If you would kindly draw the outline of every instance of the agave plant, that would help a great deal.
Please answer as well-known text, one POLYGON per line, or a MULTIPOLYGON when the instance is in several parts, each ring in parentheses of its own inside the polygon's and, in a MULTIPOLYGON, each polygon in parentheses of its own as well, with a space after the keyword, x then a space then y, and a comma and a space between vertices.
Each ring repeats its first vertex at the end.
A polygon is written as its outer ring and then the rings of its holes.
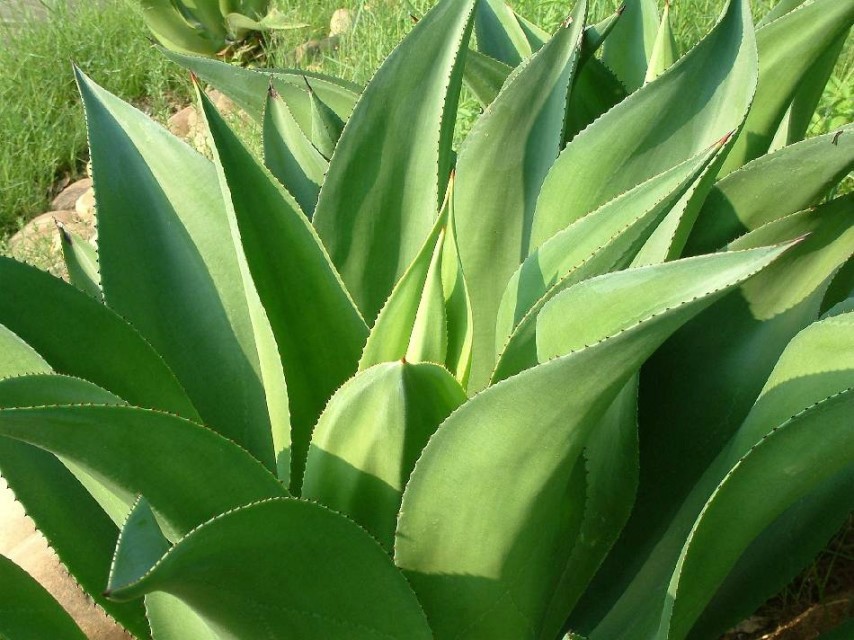
MULTIPOLYGON (((0 260, 0 470, 81 587, 133 636, 160 640, 232 638, 553 639, 571 631, 596 640, 712 639, 752 611, 810 561, 852 510, 854 470, 854 223, 852 195, 826 196, 854 166, 854 125, 804 140, 809 117, 854 19, 854 0, 784 1, 754 28, 748 0, 730 0, 712 32, 680 59, 652 1, 636 0, 602 23, 588 24, 586 0, 550 35, 497 0, 439 0, 362 89, 329 77, 286 71, 260 73, 176 54, 169 55, 230 95, 263 125, 264 163, 232 132, 202 91, 197 91, 214 158, 207 159, 77 72, 87 116, 98 209, 98 253, 69 239, 66 253, 73 286, 8 258, 0 260), (452 149, 456 110, 464 81, 484 103, 484 111, 458 150, 452 149), (474 29, 480 51, 467 48, 474 29)), ((83 637, 69 618, 24 574, 3 562, 1 633, 7 637, 83 637)))
POLYGON ((174 51, 198 55, 215 56, 244 41, 251 33, 279 29, 291 29, 305 26, 287 21, 279 11, 269 9, 269 0, 140 0, 144 19, 147 25, 160 44, 174 51))

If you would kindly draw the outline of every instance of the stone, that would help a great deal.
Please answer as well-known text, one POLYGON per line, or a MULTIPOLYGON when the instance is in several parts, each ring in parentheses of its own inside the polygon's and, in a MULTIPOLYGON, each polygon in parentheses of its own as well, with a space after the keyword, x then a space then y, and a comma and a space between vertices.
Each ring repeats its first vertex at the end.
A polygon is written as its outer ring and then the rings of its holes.
POLYGON ((51 204, 51 209, 55 211, 70 210, 74 209, 77 201, 82 195, 92 187, 92 182, 91 178, 83 178, 65 187, 53 200, 51 204))
POLYGON ((351 10, 344 8, 335 9, 330 21, 330 29, 329 36, 332 37, 344 35, 351 31, 354 21, 353 14, 351 10))
POLYGON ((89 640, 131 640, 131 636, 127 633, 84 593, 60 562, 56 554, 48 545, 44 537, 37 531, 33 522, 25 513, 2 477, 0 477, 0 553, 16 563, 41 584, 63 607, 77 623, 89 640))
POLYGON ((74 209, 80 221, 88 225, 94 226, 96 222, 95 209, 95 194, 93 188, 88 188, 78 199, 75 203, 74 209))
POLYGON ((189 106, 180 110, 171 116, 168 121, 167 126, 170 132, 177 137, 184 139, 189 138, 191 132, 196 125, 197 115, 195 107, 189 106))

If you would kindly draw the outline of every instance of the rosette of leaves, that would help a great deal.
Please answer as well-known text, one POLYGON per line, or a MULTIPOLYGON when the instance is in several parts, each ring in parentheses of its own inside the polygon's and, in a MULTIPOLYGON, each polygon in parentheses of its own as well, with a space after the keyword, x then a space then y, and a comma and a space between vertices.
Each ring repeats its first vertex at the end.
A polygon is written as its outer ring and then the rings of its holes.
POLYGON ((257 48, 258 43, 247 43, 257 34, 272 30, 286 30, 304 27, 304 24, 296 24, 288 20, 278 10, 269 8, 269 0, 140 0, 144 20, 159 43, 170 50, 182 53, 243 59, 250 53, 252 48, 257 48))
MULTIPOLYGON (((142 639, 260 638, 557 638, 568 632, 599 640, 711 639, 751 612, 807 564, 851 512, 854 471, 854 288, 852 195, 825 198, 854 164, 853 126, 806 140, 803 113, 816 106, 816 68, 824 69, 854 20, 852 0, 785 2, 755 28, 747 0, 730 0, 712 32, 681 58, 667 60, 667 25, 653 29, 652 3, 637 0, 603 23, 588 24, 585 1, 550 35, 494 0, 442 0, 422 18, 363 89, 331 78, 284 71, 263 74, 172 54, 263 122, 264 161, 257 159, 199 90, 213 157, 208 160, 79 73, 87 117, 98 207, 98 247, 66 246, 72 285, 8 259, 0 259, 0 471, 80 585, 129 632, 142 639), (477 91, 486 108, 460 148, 452 149, 456 108, 464 81, 477 91), (480 52, 467 48, 474 29, 480 52)), ((27 576, 3 565, 1 633, 16 640, 38 622, 74 638, 73 624, 27 576)))

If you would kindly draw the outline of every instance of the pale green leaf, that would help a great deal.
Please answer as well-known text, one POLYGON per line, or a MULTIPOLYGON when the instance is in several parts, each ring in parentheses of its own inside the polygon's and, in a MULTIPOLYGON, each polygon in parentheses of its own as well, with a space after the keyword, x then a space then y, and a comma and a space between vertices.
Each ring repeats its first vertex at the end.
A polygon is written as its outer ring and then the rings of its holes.
POLYGON ((493 101, 500 91, 505 81, 512 71, 511 67, 480 52, 470 49, 466 55, 464 78, 465 83, 472 91, 481 104, 485 108, 493 101))
POLYGON ((660 23, 653 47, 650 53, 649 61, 644 80, 644 84, 650 82, 664 73, 677 59, 675 35, 672 28, 670 16, 670 0, 665 0, 664 8, 662 14, 660 23))
POLYGON ((229 509, 263 498, 285 495, 285 489, 272 474, 246 452, 213 431, 172 415, 134 407, 112 406, 58 406, 0 410, 0 435, 40 447, 74 462, 132 503, 136 495, 144 494, 161 517, 168 534, 172 538, 229 509))
POLYGON ((57 223, 59 232, 63 256, 71 283, 85 293, 98 300, 102 299, 97 253, 95 247, 89 242, 64 228, 63 224, 57 223))
POLYGON ((464 56, 470 32, 474 0, 442 0, 418 22, 403 42, 387 58, 360 99, 339 140, 318 201, 313 223, 367 322, 372 324, 395 284, 416 255, 435 220, 450 175, 452 135, 462 78, 464 56))
POLYGON ((511 67, 515 67, 532 54, 532 48, 524 31, 513 11, 504 0, 480 0, 476 11, 475 30, 477 38, 477 47, 480 52, 511 67))
POLYGON ((287 105, 272 88, 269 92, 264 118, 263 137, 265 164, 282 185, 292 194, 302 210, 310 219, 313 215, 321 185, 328 167, 328 162, 314 146, 296 121, 287 105))
POLYGON ((199 527, 176 544, 152 569, 128 584, 112 584, 111 597, 125 599, 160 590, 181 598, 217 631, 227 637, 281 639, 346 637, 355 640, 375 640, 379 637, 406 640, 426 640, 433 637, 414 594, 382 548, 366 532, 347 519, 319 505, 295 499, 280 499, 261 502, 229 512, 199 527), (246 584, 256 585, 252 590, 245 589, 246 584))
POLYGON ((498 381, 536 364, 536 337, 537 315, 544 305, 559 292, 584 279, 626 267, 672 208, 703 172, 718 151, 716 146, 634 188, 572 224, 554 236, 532 253, 512 276, 504 292, 499 309, 496 330, 496 349, 500 355, 491 381, 498 381))
POLYGON ((170 411, 194 420, 201 420, 186 394, 162 359, 152 348, 125 320, 76 288, 33 267, 0 256, 0 322, 26 342, 57 372, 87 379, 136 405, 170 411), (61 331, 57 331, 57 319, 64 319, 61 331))
POLYGON ((560 150, 562 144, 566 101, 576 67, 587 1, 577 3, 572 23, 562 27, 552 40, 514 72, 498 96, 478 121, 459 153, 454 199, 460 258, 471 297, 474 336, 471 386, 476 391, 484 386, 495 363, 495 319, 502 292, 511 276, 528 253, 532 217, 540 186, 560 150), (499 159, 499 162, 483 162, 486 157, 499 159))
MULTIPOLYGON (((718 255, 611 274, 582 282, 553 299, 541 312, 537 351, 542 364, 487 389, 457 410, 440 427, 426 447, 405 490, 395 543, 395 561, 405 572, 421 600, 437 638, 553 638, 559 629, 541 627, 547 604, 569 561, 582 511, 571 478, 592 431, 629 378, 664 339, 681 324, 779 256, 781 248, 718 255)), ((549 620, 560 618, 552 610, 549 620)))
POLYGON ((232 132, 207 98, 200 92, 204 114, 210 130, 220 172, 220 181, 247 263, 274 336, 286 380, 291 420, 291 487, 297 489, 312 428, 331 394, 355 372, 368 331, 311 225, 297 205, 232 132))
POLYGON ((306 83, 309 95, 311 110, 311 142, 327 161, 331 158, 344 127, 344 122, 329 106, 324 103, 314 91, 306 77, 306 83))
POLYGON ((838 38, 849 30, 854 19, 854 3, 850 0, 811 0, 778 19, 767 24, 756 32, 756 40, 759 52, 759 83, 748 118, 722 170, 722 176, 767 152, 789 106, 795 98, 806 75, 828 50, 833 48, 838 38))
POLYGON ((262 358, 263 339, 252 312, 253 285, 243 277, 240 255, 230 237, 229 221, 213 164, 132 107, 115 97, 78 72, 78 82, 86 111, 94 181, 96 190, 100 272, 105 304, 130 321, 160 353, 190 396, 206 424, 247 449, 270 469, 275 469, 273 432, 287 431, 287 424, 268 406, 282 390, 275 384, 268 388, 262 358))
MULTIPOLYGON (((544 182, 534 218, 531 247, 535 248, 566 226, 621 193, 708 148, 738 128, 748 110, 757 78, 756 50, 747 0, 732 0, 721 20, 704 40, 655 81, 644 86, 588 127, 568 144, 544 182)), ((612 33, 609 43, 617 36, 612 33)))
POLYGON ((603 51, 603 61, 617 76, 629 91, 634 91, 643 85, 649 62, 652 56, 659 27, 659 18, 656 0, 626 0, 623 14, 605 44, 603 51))
POLYGON ((393 548, 395 527, 402 493, 417 459, 437 427, 454 410, 466 401, 466 395, 454 378, 442 367, 431 364, 414 364, 398 362, 378 365, 359 374, 344 385, 331 400, 315 428, 309 452, 302 497, 322 503, 352 518, 370 532, 389 550, 393 548))
POLYGON ((425 361, 444 364, 447 354, 447 323, 441 277, 443 249, 448 219, 449 200, 452 196, 449 189, 448 198, 434 226, 415 259, 398 282, 379 314, 369 336, 359 363, 359 370, 363 371, 379 363, 396 361, 405 358, 414 362, 425 361))
POLYGON ((168 51, 162 51, 165 56, 212 85, 230 98, 257 122, 262 123, 267 92, 272 77, 274 87, 286 102, 304 131, 311 131, 311 105, 305 82, 306 77, 310 78, 313 89, 325 103, 344 121, 348 118, 362 90, 359 86, 339 79, 305 70, 294 70, 266 69, 262 71, 244 68, 211 59, 168 51))
POLYGON ((691 255, 716 251, 743 233, 818 203, 832 187, 854 168, 854 125, 848 125, 837 131, 791 145, 775 153, 757 159, 719 181, 710 192, 700 212, 686 249, 691 255))
POLYGON ((49 372, 51 368, 47 363, 33 348, 28 345, 19 337, 3 325, 0 325, 0 364, 0 379, 27 373, 49 372))
POLYGON ((579 608, 576 622, 581 633, 597 628, 597 640, 623 638, 628 625, 649 629, 658 625, 651 603, 663 596, 676 556, 703 503, 737 458, 716 475, 708 470, 741 426, 791 337, 817 319, 826 283, 842 262, 854 252, 854 222, 849 218, 850 202, 838 202, 773 223, 741 239, 732 249, 767 245, 808 235, 771 266, 683 327, 646 363, 641 382, 641 450, 644 454, 637 504, 625 531, 579 608), (709 472, 711 486, 695 489, 709 472), (661 531, 669 531, 663 543, 661 531))

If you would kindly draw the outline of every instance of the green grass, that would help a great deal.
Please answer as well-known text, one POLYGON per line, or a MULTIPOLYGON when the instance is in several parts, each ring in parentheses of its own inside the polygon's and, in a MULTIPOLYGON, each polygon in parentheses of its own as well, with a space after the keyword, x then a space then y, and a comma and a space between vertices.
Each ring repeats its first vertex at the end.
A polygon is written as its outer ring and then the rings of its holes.
POLYGON ((171 104, 189 99, 189 89, 185 78, 152 47, 139 15, 123 2, 84 0, 70 9, 64 0, 47 6, 46 18, 37 20, 30 16, 15 24, 0 24, 0 138, 3 142, 3 152, 0 156, 0 233, 12 230, 27 219, 46 210, 52 184, 65 173, 76 178, 85 163, 86 149, 85 124, 72 73, 72 60, 96 80, 124 98, 140 105, 160 119, 167 113, 171 104))

